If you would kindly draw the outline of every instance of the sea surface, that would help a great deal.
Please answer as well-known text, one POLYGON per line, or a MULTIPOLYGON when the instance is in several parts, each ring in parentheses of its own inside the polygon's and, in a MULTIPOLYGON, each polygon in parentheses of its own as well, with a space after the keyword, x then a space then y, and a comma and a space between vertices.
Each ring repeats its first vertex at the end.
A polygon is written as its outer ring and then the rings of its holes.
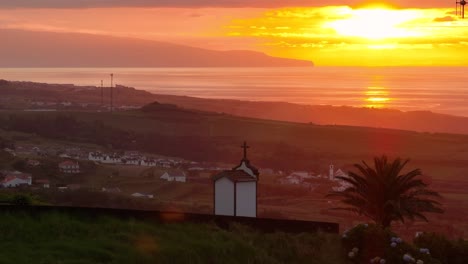
POLYGON ((382 107, 398 109, 405 111, 423 110, 456 115, 468 116, 468 67, 310 67, 301 68, 0 68, 0 79, 15 81, 27 81, 99 86, 102 79, 105 86, 110 86, 110 73, 114 73, 114 83, 146 90, 154 93, 191 96, 207 98, 221 98, 260 101, 279 101, 303 104, 368 107, 382 107))

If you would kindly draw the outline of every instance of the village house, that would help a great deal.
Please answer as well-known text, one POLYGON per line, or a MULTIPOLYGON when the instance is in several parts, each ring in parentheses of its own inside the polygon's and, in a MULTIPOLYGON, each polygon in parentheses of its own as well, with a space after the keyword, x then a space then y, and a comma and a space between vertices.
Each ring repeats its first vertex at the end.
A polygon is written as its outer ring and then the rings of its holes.
POLYGON ((334 179, 332 180, 334 181, 339 185, 337 186, 332 187, 333 191, 343 191, 349 187, 351 187, 351 184, 347 182, 336 178, 337 177, 345 177, 349 176, 340 169, 339 169, 335 172, 334 170, 333 173, 333 177, 329 177, 334 179))
POLYGON ((103 187, 102 190, 102 192, 111 193, 121 193, 121 189, 117 187, 103 187))
POLYGON ((102 163, 111 164, 118 164, 122 163, 122 159, 119 155, 115 154, 111 154, 113 155, 107 155, 103 161, 101 161, 102 163))
POLYGON ((59 164, 59 168, 60 172, 70 174, 75 174, 80 173, 80 167, 79 163, 71 160, 67 160, 60 163, 59 164))
POLYGON ((15 151, 9 148, 4 148, 4 151, 15 157, 16 155, 15 151))
POLYGON ((181 170, 170 170, 172 171, 167 171, 159 178, 167 181, 186 182, 187 178, 185 172, 184 172, 181 170))
POLYGON ((31 159, 27 161, 27 166, 34 167, 36 167, 40 165, 41 164, 40 162, 36 160, 31 159))
POLYGON ((124 154, 125 157, 139 157, 140 155, 141 154, 137 151, 125 151, 124 154))
POLYGON ((32 175, 30 174, 24 173, 17 171, 13 172, 11 172, 5 173, 5 176, 1 183, 2 186, 7 188, 16 187, 24 185, 28 185, 28 186, 32 185, 32 175))
POLYGON ((153 199, 154 197, 154 195, 152 194, 148 194, 136 192, 137 193, 134 193, 130 196, 134 197, 139 198, 146 198, 153 199))
POLYGON ((124 158, 121 160, 123 164, 130 165, 139 165, 140 163, 140 161, 136 158, 131 158, 128 157, 124 158))
POLYGON ((155 160, 151 159, 145 159, 141 160, 139 165, 144 166, 150 166, 152 167, 157 165, 157 162, 155 160))
POLYGON ((296 171, 298 172, 294 172, 287 176, 279 179, 279 182, 282 184, 293 184, 298 185, 303 184, 306 179, 310 179, 314 177, 309 173, 304 171, 296 171))
POLYGON ((217 215, 240 216, 249 217, 257 217, 257 183, 259 179, 259 174, 258 169, 251 165, 249 160, 247 158, 247 145, 245 141, 243 147, 244 149, 244 155, 240 165, 230 170, 226 170, 217 174, 213 177, 214 199, 214 214, 217 215))
POLYGON ((100 162, 104 161, 106 157, 102 153, 98 152, 89 152, 88 156, 88 160, 93 161, 100 162))
POLYGON ((35 184, 42 187, 43 188, 47 189, 50 188, 50 181, 47 179, 37 179, 36 181, 35 179, 35 184))
POLYGON ((170 168, 172 167, 172 163, 170 161, 166 160, 159 159, 157 162, 157 164, 159 167, 166 168, 170 168))

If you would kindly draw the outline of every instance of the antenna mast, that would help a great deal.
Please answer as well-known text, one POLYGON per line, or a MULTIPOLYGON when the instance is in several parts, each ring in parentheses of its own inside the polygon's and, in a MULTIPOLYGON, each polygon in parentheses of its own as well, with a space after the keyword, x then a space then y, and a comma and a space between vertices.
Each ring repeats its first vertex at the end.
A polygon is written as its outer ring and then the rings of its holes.
POLYGON ((464 0, 459 0, 461 1, 456 1, 456 14, 457 16, 461 16, 463 20, 465 16, 465 5, 468 3, 464 0))

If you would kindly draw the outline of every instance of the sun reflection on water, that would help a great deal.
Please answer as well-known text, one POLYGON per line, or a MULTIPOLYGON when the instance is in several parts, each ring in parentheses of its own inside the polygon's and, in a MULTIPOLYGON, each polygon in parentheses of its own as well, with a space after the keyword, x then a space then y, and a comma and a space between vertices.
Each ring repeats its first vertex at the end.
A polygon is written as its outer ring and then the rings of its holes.
POLYGON ((386 107, 391 100, 388 90, 384 87, 380 87, 372 86, 367 88, 365 92, 364 106, 370 108, 382 108, 386 107))

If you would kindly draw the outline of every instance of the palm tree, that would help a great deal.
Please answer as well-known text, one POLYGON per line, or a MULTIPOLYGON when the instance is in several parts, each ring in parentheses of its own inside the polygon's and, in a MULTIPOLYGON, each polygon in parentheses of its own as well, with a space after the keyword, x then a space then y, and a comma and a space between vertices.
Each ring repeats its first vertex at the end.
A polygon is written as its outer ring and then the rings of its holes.
POLYGON ((348 210, 368 217, 384 228, 389 227, 392 221, 399 221, 404 222, 406 218, 412 220, 419 219, 428 221, 423 213, 441 213, 444 211, 439 207, 440 203, 436 200, 440 198, 439 193, 426 189, 427 185, 422 180, 418 178, 421 174, 421 170, 417 168, 406 173, 401 172, 409 160, 401 160, 399 157, 392 162, 389 162, 386 156, 374 157, 374 169, 365 162, 353 165, 360 173, 349 172, 349 177, 335 177, 349 184, 349 186, 344 191, 338 192, 331 192, 328 196, 339 197, 347 207, 334 209, 348 210))

